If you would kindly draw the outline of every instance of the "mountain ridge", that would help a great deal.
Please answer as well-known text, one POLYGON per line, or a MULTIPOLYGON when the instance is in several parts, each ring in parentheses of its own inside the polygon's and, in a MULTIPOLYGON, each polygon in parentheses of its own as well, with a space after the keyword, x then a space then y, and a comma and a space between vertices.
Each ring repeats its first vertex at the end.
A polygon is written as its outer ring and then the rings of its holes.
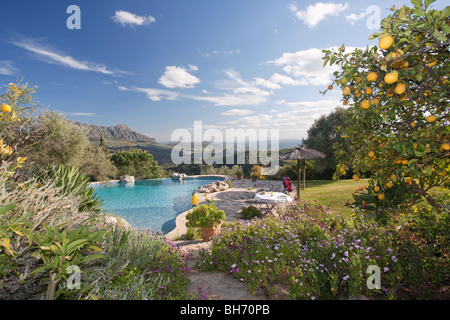
POLYGON ((107 140, 117 140, 139 142, 158 144, 157 143, 156 139, 147 136, 143 134, 137 132, 131 129, 125 124, 118 124, 114 126, 108 126, 110 127, 87 124, 75 121, 72 121, 73 123, 82 128, 88 128, 88 136, 89 140, 94 141, 99 141, 102 136, 107 140))

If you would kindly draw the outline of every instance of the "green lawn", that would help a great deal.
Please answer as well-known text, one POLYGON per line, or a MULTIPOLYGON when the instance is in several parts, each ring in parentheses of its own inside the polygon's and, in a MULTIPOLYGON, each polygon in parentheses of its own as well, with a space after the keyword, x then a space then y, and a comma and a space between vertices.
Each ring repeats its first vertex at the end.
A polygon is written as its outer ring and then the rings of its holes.
MULTIPOLYGON (((337 181, 333 180, 306 180, 306 190, 300 189, 300 200, 313 202, 315 200, 322 205, 326 206, 330 205, 330 206, 343 212, 351 212, 351 205, 354 201, 352 194, 356 192, 359 186, 367 186, 369 179, 361 179, 357 182, 352 179, 345 180, 341 180, 337 181)), ((295 185, 298 183, 294 182, 292 183, 295 185)))
MULTIPOLYGON (((354 201, 352 194, 356 192, 359 186, 367 187, 369 179, 361 179, 357 182, 351 179, 337 181, 333 180, 306 180, 306 190, 300 189, 300 200, 314 202, 315 199, 320 204, 326 206, 330 205, 333 208, 340 210, 340 211, 350 213, 352 208, 351 205, 354 201)), ((448 189, 440 188, 434 188, 429 192, 433 197, 444 198, 450 194, 448 189)), ((296 186, 297 182, 293 180, 293 184, 296 186)), ((448 205, 449 200, 445 201, 448 205)))

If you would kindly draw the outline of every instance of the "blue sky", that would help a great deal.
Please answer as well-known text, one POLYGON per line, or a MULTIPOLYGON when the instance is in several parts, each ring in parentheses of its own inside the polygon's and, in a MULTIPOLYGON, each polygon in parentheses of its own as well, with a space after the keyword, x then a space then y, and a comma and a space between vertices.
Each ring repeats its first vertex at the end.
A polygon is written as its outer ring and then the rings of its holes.
MULTIPOLYGON (((62 112, 70 119, 87 123, 108 126, 122 123, 159 141, 168 141, 173 131, 179 128, 192 128, 195 121, 202 121, 204 128, 226 129, 231 128, 280 129, 280 138, 301 139, 315 119, 331 112, 340 104, 339 93, 335 90, 324 96, 318 92, 325 89, 331 81, 331 68, 322 68, 321 50, 344 44, 349 47, 363 47, 377 44, 376 40, 368 40, 369 35, 378 29, 373 29, 374 5, 380 10, 381 18, 388 15, 392 6, 410 5, 410 1, 304 1, 266 0, 187 0, 73 1, 51 0, 29 1, 16 0, 2 3, 0 14, 0 87, 19 79, 39 87, 36 95, 43 106, 62 112), (78 5, 81 11, 81 29, 68 30, 66 22, 71 15, 66 12, 69 5, 78 5)), ((432 6, 438 9, 445 8, 445 0, 439 0, 432 6)))

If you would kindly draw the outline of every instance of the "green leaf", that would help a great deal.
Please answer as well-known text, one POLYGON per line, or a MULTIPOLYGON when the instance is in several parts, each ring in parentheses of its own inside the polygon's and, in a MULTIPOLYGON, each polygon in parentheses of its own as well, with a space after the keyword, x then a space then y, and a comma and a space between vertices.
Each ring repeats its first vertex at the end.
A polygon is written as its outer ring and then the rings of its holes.
POLYGON ((397 142, 394 146, 395 150, 400 154, 403 154, 403 144, 401 142, 397 142))
POLYGON ((0 215, 4 214, 12 210, 17 207, 16 204, 11 204, 13 203, 5 205, 1 208, 0 209, 0 215))
POLYGON ((444 22, 443 21, 440 25, 440 26, 444 33, 449 34, 450 32, 450 26, 448 25, 444 22))
POLYGON ((69 254, 70 254, 75 251, 81 248, 87 243, 90 241, 86 239, 79 239, 74 241, 69 244, 68 244, 66 252, 69 254))
POLYGON ((426 146, 422 144, 418 144, 416 149, 421 152, 424 152, 426 150, 426 146))
POLYGON ((416 8, 421 8, 422 4, 422 0, 411 0, 411 1, 415 7, 416 8))
POLYGON ((398 16, 400 20, 405 21, 408 19, 406 14, 404 8, 402 8, 399 13, 399 16, 398 16))
POLYGON ((105 257, 104 255, 100 254, 94 254, 83 258, 81 261, 82 263, 98 259, 104 259, 105 257))
POLYGON ((410 143, 409 142, 406 146, 406 150, 411 156, 415 156, 415 150, 412 144, 410 143))
POLYGON ((426 167, 422 170, 423 174, 424 174, 428 176, 431 176, 432 174, 432 172, 430 168, 426 167))
POLYGON ((90 248, 88 249, 92 249, 98 252, 102 252, 103 250, 103 249, 93 245, 92 245, 88 247, 90 248))
POLYGON ((446 8, 441 11, 441 19, 444 19, 448 17, 449 15, 450 17, 450 6, 447 6, 446 8))
POLYGON ((30 272, 30 276, 31 275, 41 272, 39 271, 43 271, 47 269, 50 269, 50 266, 49 265, 46 265, 42 266, 33 270, 34 271, 30 272))
POLYGON ((429 5, 434 2, 436 1, 434 0, 427 0, 423 1, 425 2, 425 9, 428 9, 429 5))
POLYGON ((391 108, 389 111, 389 116, 390 120, 395 120, 396 116, 396 108, 391 108))
POLYGON ((445 41, 446 39, 445 35, 437 30, 436 28, 433 32, 433 36, 440 41, 445 41))

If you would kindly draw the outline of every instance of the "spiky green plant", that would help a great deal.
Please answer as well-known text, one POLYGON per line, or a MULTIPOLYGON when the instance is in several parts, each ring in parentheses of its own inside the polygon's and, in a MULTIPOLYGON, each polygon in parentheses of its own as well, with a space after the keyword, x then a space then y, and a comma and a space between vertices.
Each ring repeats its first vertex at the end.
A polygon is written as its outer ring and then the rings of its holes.
POLYGON ((42 182, 50 180, 54 180, 56 187, 61 188, 60 195, 73 195, 81 197, 79 207, 80 211, 100 212, 103 201, 95 194, 93 189, 89 187, 90 182, 89 179, 74 168, 63 165, 57 166, 48 166, 45 170, 36 172, 36 177, 42 182))

